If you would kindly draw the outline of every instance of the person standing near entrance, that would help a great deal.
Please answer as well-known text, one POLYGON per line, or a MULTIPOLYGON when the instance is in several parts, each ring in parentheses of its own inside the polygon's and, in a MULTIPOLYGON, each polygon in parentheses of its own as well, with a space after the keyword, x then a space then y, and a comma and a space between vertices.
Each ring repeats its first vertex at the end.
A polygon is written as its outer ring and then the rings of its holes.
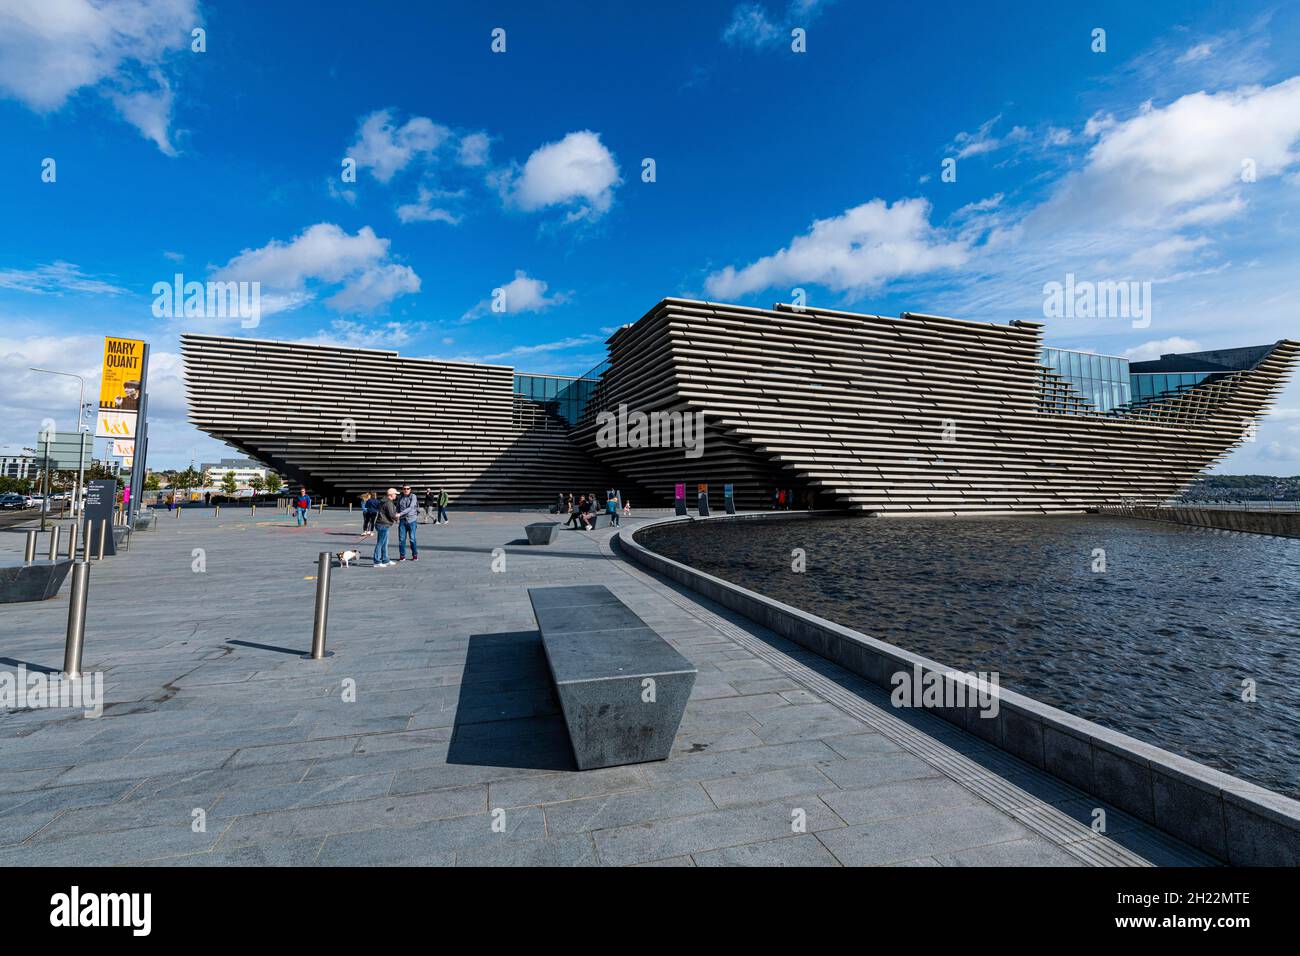
POLYGON ((373 566, 377 568, 383 568, 392 563, 388 558, 388 540, 391 527, 398 519, 398 513, 395 503, 398 491, 394 488, 390 488, 383 499, 379 503, 375 518, 376 541, 373 559, 373 566))
POLYGON ((374 532, 375 520, 379 504, 378 499, 369 492, 364 492, 361 497, 361 501, 363 521, 363 537, 370 537, 374 532))
POLYGON ((610 523, 612 527, 616 527, 620 526, 620 504, 616 492, 611 491, 607 501, 607 512, 610 517, 610 523))
POLYGON ((423 499, 424 513, 424 517, 426 521, 432 521, 437 503, 437 497, 432 488, 427 488, 423 499))
POLYGON ((448 510, 449 496, 444 488, 439 488, 437 498, 438 514, 437 523, 449 523, 448 510))
POLYGON ((296 526, 306 526, 308 523, 307 514, 311 506, 311 499, 305 486, 302 486, 298 497, 295 503, 296 526))
POLYGON ((399 562, 406 561, 406 541, 409 536, 413 562, 418 560, 418 550, 416 536, 419 514, 419 499, 409 485, 404 485, 401 494, 396 500, 396 505, 398 512, 399 562))

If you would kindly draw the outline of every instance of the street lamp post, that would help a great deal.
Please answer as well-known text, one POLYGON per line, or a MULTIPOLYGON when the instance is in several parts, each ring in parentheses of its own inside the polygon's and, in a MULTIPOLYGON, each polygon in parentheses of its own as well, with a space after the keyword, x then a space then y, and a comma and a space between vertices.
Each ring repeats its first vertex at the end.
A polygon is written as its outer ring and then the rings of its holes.
MULTIPOLYGON (((77 430, 79 438, 79 454, 77 482, 75 488, 72 512, 74 520, 79 512, 81 503, 81 492, 84 480, 84 444, 83 431, 85 407, 84 394, 85 387, 84 378, 77 374, 41 368, 30 367, 30 371, 76 378, 80 386, 77 421, 77 430)), ((50 466, 47 453, 46 467, 47 475, 50 466)), ((43 505, 48 506, 48 495, 43 505)))

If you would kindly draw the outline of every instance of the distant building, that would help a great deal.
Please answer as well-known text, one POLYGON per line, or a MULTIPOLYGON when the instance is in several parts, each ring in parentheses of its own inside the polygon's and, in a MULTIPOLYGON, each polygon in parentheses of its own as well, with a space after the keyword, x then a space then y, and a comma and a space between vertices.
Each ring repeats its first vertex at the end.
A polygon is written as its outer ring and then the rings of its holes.
POLYGON ((18 445, 5 445, 0 447, 0 476, 21 479, 35 479, 39 471, 39 463, 35 449, 18 445))
POLYGON ((252 459, 243 458, 239 459, 222 459, 216 463, 206 463, 201 466, 207 485, 220 486, 224 481, 226 474, 230 472, 234 473, 236 484, 241 487, 248 487, 252 478, 259 477, 265 482, 269 469, 252 459))

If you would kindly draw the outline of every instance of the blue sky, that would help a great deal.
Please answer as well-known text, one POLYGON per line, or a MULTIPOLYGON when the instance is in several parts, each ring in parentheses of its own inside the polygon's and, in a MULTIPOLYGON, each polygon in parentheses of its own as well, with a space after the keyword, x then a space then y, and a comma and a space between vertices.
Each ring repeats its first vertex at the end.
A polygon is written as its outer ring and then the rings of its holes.
MULTIPOLYGON (((1300 337, 1300 12, 1295 5, 1163 3, 872 5, 812 0, 755 3, 203 4, 190 0, 0 0, 0 205, 7 227, 0 234, 0 443, 29 443, 46 414, 71 427, 76 386, 25 371, 41 364, 96 377, 103 334, 139 336, 154 346, 151 465, 164 467, 217 457, 222 447, 186 425, 176 335, 187 330, 395 348, 408 355, 500 362, 531 371, 579 373, 601 361, 605 336, 668 294, 769 305, 804 287, 811 303, 887 315, 909 310, 999 322, 1022 318, 1046 321, 1048 343, 1137 357, 1300 337), (263 307, 257 329, 229 319, 154 317, 152 286, 181 272, 186 280, 241 279, 261 282, 263 307), (1152 282, 1151 320, 1043 318, 1043 284, 1079 280, 1152 282), (489 308, 496 288, 506 288, 506 313, 489 308), (806 53, 792 50, 793 28, 805 30, 806 53), (343 159, 356 160, 356 182, 343 181, 343 159), (505 30, 505 53, 491 50, 495 28, 505 30), (205 30, 206 50, 193 51, 193 28, 205 30), (55 182, 42 181, 44 159, 55 160, 55 182), (642 181, 644 159, 655 161, 655 182, 642 181), (942 177, 944 159, 956 160, 955 181, 942 177)), ((1292 386, 1252 442, 1218 470, 1300 474, 1300 387, 1292 386)))

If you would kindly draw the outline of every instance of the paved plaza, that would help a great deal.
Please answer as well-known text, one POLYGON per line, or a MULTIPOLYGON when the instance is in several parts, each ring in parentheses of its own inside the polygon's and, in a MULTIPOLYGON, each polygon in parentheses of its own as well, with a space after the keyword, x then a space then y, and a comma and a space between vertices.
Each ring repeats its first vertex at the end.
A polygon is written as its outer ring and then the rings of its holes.
MULTIPOLYGON (((0 865, 946 865, 1192 865, 1214 861, 1109 807, 1104 835, 1090 828, 1099 802, 927 713, 891 708, 885 692, 738 616, 619 558, 612 531, 564 531, 553 545, 529 547, 522 527, 537 514, 453 512, 451 524, 420 526, 420 562, 372 569, 358 514, 329 510, 303 529, 281 514, 194 509, 135 535, 129 551, 92 567, 84 665, 104 675, 106 705, 99 719, 68 709, 0 710, 0 865), (552 690, 527 587, 603 583, 700 669, 671 760, 578 773, 552 690), (361 566, 334 569, 327 660, 304 660, 311 639, 317 554, 350 547, 364 552, 361 566)), ((0 671, 58 671, 62 665, 69 585, 53 601, 0 606, 0 671)), ((0 554, 21 557, 22 533, 0 528, 0 554)))

